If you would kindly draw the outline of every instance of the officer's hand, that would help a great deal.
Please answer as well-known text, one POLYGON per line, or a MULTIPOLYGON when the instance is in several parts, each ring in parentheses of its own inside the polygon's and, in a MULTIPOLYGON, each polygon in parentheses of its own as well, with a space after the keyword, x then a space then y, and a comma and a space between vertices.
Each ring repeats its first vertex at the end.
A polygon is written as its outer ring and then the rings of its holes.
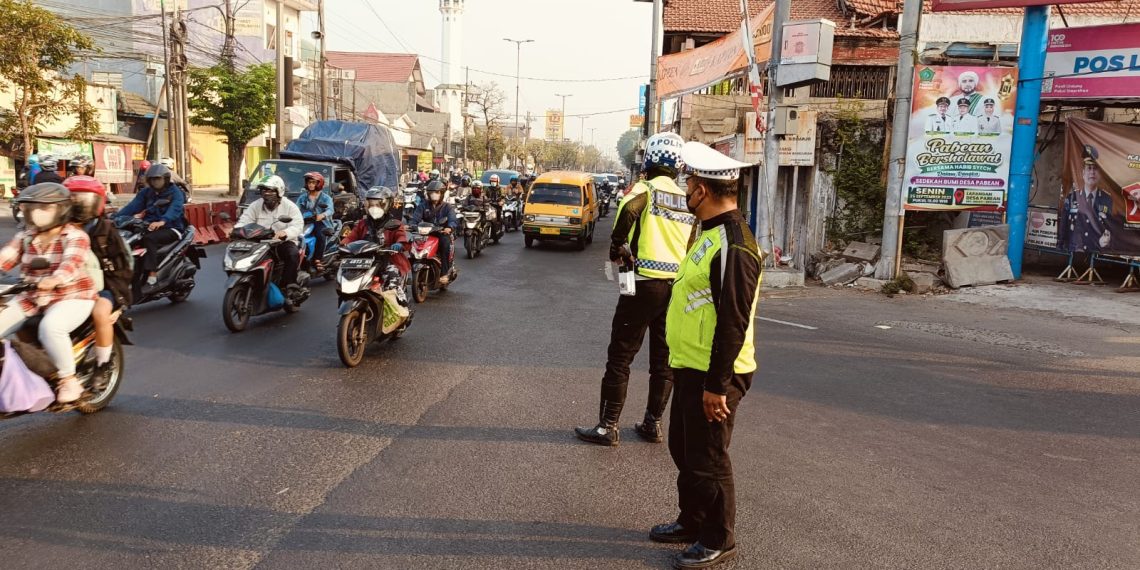
POLYGON ((720 422, 726 420, 731 413, 727 405, 726 396, 707 391, 703 391, 703 406, 706 417, 709 422, 720 422))

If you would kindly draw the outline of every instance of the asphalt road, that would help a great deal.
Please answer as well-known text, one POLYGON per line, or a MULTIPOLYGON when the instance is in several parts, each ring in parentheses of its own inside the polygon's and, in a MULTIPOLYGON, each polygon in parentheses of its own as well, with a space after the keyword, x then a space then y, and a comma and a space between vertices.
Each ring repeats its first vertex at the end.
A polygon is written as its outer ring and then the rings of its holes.
MULTIPOLYGON (((582 254, 564 246, 524 250, 520 235, 509 235, 477 261, 460 260, 462 275, 449 292, 430 297, 403 340, 373 347, 362 367, 345 371, 334 353, 335 295, 333 283, 319 283, 299 314, 258 317, 243 334, 229 334, 221 322, 221 249, 212 246, 197 288, 186 304, 154 303, 135 309, 135 346, 128 349, 126 384, 110 408, 93 416, 41 414, 0 423, 0 550, 5 568, 663 568, 676 548, 647 542, 646 529, 675 515, 674 469, 664 446, 639 442, 630 428, 645 406, 646 362, 639 357, 618 448, 598 448, 574 440, 571 427, 593 422, 616 288, 602 278, 603 245, 599 241, 582 254)), ((1036 312, 992 310, 951 302, 810 289, 764 297, 758 324, 759 375, 740 408, 732 451, 738 476, 740 568, 1140 568, 1140 340, 1136 329, 1036 312)))

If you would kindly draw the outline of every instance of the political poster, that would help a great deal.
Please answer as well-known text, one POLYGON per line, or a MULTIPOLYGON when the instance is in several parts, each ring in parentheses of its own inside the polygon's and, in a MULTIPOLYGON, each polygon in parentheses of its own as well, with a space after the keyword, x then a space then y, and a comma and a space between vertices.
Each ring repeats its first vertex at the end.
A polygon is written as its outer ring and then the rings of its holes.
POLYGON ((1005 210, 1013 126, 1013 112, 1016 93, 1016 69, 1004 67, 951 66, 918 66, 915 75, 903 192, 903 205, 905 210, 968 210, 1001 212, 1005 210))
POLYGON ((1063 251, 1095 253, 1140 256, 1140 126, 1104 123, 1082 119, 1069 119, 1066 124, 1065 147, 1058 215, 1057 248, 1063 251))

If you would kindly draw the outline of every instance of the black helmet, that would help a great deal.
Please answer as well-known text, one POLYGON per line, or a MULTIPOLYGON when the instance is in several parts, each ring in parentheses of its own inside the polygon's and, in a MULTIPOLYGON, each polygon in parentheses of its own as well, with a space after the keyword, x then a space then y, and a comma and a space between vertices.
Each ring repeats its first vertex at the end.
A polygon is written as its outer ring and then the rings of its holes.
POLYGON ((20 207, 28 224, 40 231, 46 231, 64 224, 69 220, 72 203, 70 191, 62 184, 51 182, 46 182, 30 186, 21 191, 16 200, 20 207), (52 209, 52 218, 39 223, 35 221, 38 217, 32 212, 46 207, 52 209))
POLYGON ((512 176, 510 180, 510 183, 513 184, 519 182, 519 177, 517 176, 512 176))
POLYGON ((445 187, 445 185, 442 181, 438 180, 431 180, 427 185, 425 189, 425 193, 438 192, 442 193, 445 187))
POLYGON ((369 217, 373 219, 380 219, 393 207, 398 195, 394 190, 384 186, 374 186, 367 191, 365 195, 365 210, 369 217), (380 208, 380 211, 374 211, 373 208, 380 208))
POLYGON ((172 172, 169 167, 161 163, 155 163, 150 166, 145 173, 144 177, 151 188, 157 190, 161 190, 166 188, 170 185, 172 172), (162 188, 154 188, 150 181, 155 178, 163 178, 163 184, 162 188))

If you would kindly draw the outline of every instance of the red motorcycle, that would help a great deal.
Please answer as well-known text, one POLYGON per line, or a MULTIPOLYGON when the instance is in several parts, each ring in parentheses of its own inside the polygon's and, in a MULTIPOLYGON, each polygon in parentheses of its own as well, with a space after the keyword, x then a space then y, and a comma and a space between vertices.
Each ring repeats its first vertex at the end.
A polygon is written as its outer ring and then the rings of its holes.
MULTIPOLYGON (((417 304, 425 301, 430 291, 438 290, 442 291, 446 289, 448 285, 439 283, 442 276, 442 265, 439 253, 440 246, 439 241, 444 229, 439 226, 425 223, 418 226, 412 236, 411 250, 413 283, 413 296, 417 304)), ((455 245, 453 240, 449 258, 450 264, 449 281, 454 282, 458 275, 454 263, 455 245)))

